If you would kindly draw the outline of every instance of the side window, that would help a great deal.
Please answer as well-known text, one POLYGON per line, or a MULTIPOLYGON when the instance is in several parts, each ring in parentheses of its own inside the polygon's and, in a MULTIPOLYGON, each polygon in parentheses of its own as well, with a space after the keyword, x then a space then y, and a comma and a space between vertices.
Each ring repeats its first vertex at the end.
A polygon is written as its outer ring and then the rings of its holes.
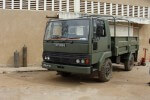
POLYGON ((105 37, 106 35, 105 30, 105 26, 104 21, 98 19, 96 22, 96 36, 99 37, 105 37))

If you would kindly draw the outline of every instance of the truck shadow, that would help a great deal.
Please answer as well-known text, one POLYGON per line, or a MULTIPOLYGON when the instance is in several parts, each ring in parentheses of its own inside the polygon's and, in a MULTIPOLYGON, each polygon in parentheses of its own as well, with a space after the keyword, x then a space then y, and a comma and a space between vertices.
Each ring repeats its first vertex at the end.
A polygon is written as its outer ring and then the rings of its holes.
POLYGON ((122 65, 113 65, 113 71, 116 72, 123 72, 124 70, 124 66, 122 65))
MULTIPOLYGON (((67 77, 63 77, 59 75, 56 75, 56 72, 50 71, 51 72, 47 71, 43 72, 45 71, 41 72, 23 72, 15 74, 16 73, 12 74, 7 74, 7 76, 17 79, 27 81, 33 83, 54 86, 70 87, 72 87, 77 86, 85 84, 93 84, 97 85, 95 84, 101 85, 99 84, 103 85, 102 84, 110 83, 113 79, 112 79, 108 82, 102 82, 98 81, 97 76, 91 77, 93 76, 88 75, 84 75, 72 74, 71 76, 67 77)), ((122 66, 113 66, 113 71, 116 72, 125 72, 122 66)))
MULTIPOLYGON (((58 75, 55 77, 50 79, 49 81, 52 81, 58 83, 64 82, 62 83, 66 82, 64 83, 71 83, 75 85, 76 83, 76 85, 79 84, 77 85, 84 83, 98 83, 96 84, 103 83, 108 83, 106 82, 102 82, 98 81, 97 77, 98 78, 96 75, 94 77, 89 75, 83 75, 73 74, 70 76, 66 77, 62 77, 59 75, 58 75)), ((121 65, 116 65, 114 66, 113 67, 113 72, 125 72, 124 69, 125 68, 121 65)))
POLYGON ((71 82, 71 85, 80 85, 86 83, 102 83, 104 82, 100 82, 96 79, 98 78, 93 78, 88 75, 80 75, 72 74, 72 75, 68 77, 64 77, 58 76, 52 79, 51 77, 50 81, 52 81, 56 83, 62 83, 60 82, 67 84, 65 83, 70 84, 71 82))

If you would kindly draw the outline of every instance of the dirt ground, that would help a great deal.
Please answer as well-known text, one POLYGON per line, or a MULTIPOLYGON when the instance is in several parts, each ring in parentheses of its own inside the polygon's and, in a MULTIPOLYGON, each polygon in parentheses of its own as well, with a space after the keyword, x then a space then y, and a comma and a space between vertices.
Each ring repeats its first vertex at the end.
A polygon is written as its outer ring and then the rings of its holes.
POLYGON ((43 71, 41 72, 22 72, 18 73, 0 74, 0 100, 150 100, 150 86, 147 84, 150 82, 149 67, 138 66, 140 67, 135 67, 132 71, 128 72, 126 72, 120 67, 114 67, 113 77, 112 77, 111 81, 104 83, 97 82, 96 79, 90 78, 86 77, 88 76, 72 75, 71 77, 65 78, 62 77, 58 75, 56 75, 56 72, 43 71))

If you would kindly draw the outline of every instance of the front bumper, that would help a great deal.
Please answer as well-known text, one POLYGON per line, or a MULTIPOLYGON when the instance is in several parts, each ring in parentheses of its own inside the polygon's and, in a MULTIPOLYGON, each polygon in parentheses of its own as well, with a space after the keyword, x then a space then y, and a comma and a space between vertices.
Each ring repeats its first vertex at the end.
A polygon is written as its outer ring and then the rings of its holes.
POLYGON ((84 74, 91 74, 92 68, 92 66, 87 67, 79 66, 68 65, 58 64, 49 63, 43 62, 42 65, 42 67, 50 70, 60 71, 73 73, 84 74))

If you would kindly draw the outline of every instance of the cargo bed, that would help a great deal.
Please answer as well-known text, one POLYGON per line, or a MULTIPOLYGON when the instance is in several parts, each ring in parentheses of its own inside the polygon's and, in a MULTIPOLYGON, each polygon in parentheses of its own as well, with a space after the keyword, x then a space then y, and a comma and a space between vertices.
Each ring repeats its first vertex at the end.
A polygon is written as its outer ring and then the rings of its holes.
POLYGON ((112 54, 113 56, 117 56, 128 53, 133 52, 134 54, 137 50, 138 52, 139 47, 139 43, 137 42, 139 42, 139 38, 137 37, 119 37, 115 36, 117 37, 111 37, 111 48, 113 53, 112 54))

